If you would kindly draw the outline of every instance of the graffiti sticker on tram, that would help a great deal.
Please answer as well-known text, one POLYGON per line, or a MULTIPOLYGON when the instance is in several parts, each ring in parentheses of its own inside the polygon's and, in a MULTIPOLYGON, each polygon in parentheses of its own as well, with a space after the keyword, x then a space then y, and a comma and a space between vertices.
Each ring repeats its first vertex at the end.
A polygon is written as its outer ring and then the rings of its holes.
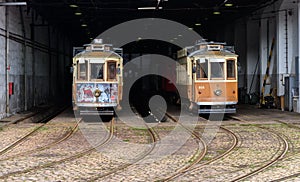
POLYGON ((118 91, 117 84, 103 83, 78 83, 77 86, 77 102, 88 103, 93 103, 97 102, 102 103, 111 103, 116 102, 118 95, 118 91), (100 95, 95 95, 98 94, 100 95))

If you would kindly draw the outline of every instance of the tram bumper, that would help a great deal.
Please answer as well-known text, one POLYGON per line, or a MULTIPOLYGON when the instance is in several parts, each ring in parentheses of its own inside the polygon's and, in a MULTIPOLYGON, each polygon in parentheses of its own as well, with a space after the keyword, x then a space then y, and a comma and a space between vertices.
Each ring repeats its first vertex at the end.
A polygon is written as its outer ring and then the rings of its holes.
POLYGON ((227 103, 223 103, 219 105, 215 105, 211 104, 207 105, 204 105, 200 103, 197 103, 199 107, 198 112, 200 114, 214 114, 221 113, 228 114, 232 114, 236 113, 236 103, 229 103, 227 106, 227 103))
POLYGON ((215 114, 219 113, 230 114, 236 113, 236 109, 234 108, 226 108, 222 109, 198 109, 198 113, 201 114, 210 114, 217 113, 215 114))
POLYGON ((93 110, 80 110, 80 115, 83 116, 98 115, 114 115, 114 111, 112 110, 101 110, 97 111, 93 110))
POLYGON ((115 109, 118 105, 119 104, 114 103, 110 103, 103 105, 105 104, 95 104, 89 103, 91 104, 84 103, 86 104, 77 104, 79 113, 81 116, 96 115, 114 115, 115 113, 115 109))

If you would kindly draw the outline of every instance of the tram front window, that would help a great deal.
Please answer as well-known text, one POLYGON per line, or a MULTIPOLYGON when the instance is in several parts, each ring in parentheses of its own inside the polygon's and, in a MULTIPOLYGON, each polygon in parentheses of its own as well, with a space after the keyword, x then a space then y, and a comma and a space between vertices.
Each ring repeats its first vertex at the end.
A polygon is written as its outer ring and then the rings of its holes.
POLYGON ((211 79, 224 79, 224 72, 223 70, 224 66, 224 62, 211 62, 211 79))
POLYGON ((233 60, 227 60, 227 79, 235 79, 235 61, 233 60))
POLYGON ((108 78, 109 80, 113 80, 116 79, 116 62, 109 62, 108 65, 108 78))
POLYGON ((90 78, 93 79, 103 79, 103 65, 105 64, 101 63, 92 63, 91 66, 91 74, 90 78))
POLYGON ((77 76, 78 80, 86 80, 87 79, 86 75, 87 76, 86 72, 87 74, 87 64, 85 63, 79 63, 78 66, 78 78, 77 76))

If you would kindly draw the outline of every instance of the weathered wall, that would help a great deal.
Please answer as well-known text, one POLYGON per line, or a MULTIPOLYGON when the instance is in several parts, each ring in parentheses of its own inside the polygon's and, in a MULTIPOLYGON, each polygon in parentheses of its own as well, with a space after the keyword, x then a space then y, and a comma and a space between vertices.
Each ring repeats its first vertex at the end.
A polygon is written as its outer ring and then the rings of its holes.
POLYGON ((66 79, 64 79, 66 68, 71 63, 71 52, 69 40, 57 29, 49 24, 32 9, 27 13, 27 7, 8 6, 10 7, 1 6, 0 9, 0 104, 0 119, 12 113, 23 111, 42 104, 52 103, 66 97, 65 91, 68 91, 68 84, 65 83, 66 79), (9 112, 7 113, 6 105, 7 97, 6 76, 8 76, 9 82, 14 82, 14 94, 9 97, 9 112), (5 50, 6 46, 6 28, 9 33, 9 42, 8 57, 7 61, 10 69, 6 75, 6 56, 5 50), (6 22, 6 8, 8 14, 6 22))

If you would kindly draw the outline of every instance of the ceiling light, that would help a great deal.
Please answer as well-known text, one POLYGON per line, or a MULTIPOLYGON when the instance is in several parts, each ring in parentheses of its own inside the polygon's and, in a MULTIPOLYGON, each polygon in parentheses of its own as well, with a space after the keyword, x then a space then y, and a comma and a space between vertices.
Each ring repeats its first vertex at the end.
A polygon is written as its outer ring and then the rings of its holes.
POLYGON ((75 15, 80 16, 78 15, 82 15, 82 13, 80 12, 75 12, 75 15))
POLYGON ((78 8, 78 6, 74 4, 73 4, 68 5, 72 8, 78 8))
POLYGON ((175 37, 174 40, 177 40, 177 37, 175 37))
POLYGON ((188 28, 189 30, 193 30, 193 28, 188 28))
POLYGON ((81 24, 82 27, 87 27, 87 24, 81 24))
POLYGON ((182 37, 182 35, 180 34, 177 36, 182 37))
POLYGON ((27 2, 0 2, 0 6, 22 6, 27 5, 27 2))
POLYGON ((139 7, 138 10, 149 10, 162 9, 162 7, 157 7, 159 8, 153 7, 139 7))
POLYGON ((198 26, 201 26, 201 23, 197 23, 194 25, 198 26))
POLYGON ((231 3, 226 3, 225 6, 228 7, 232 7, 234 5, 231 3))
POLYGON ((219 11, 214 11, 213 14, 216 15, 220 15, 222 13, 219 11))

